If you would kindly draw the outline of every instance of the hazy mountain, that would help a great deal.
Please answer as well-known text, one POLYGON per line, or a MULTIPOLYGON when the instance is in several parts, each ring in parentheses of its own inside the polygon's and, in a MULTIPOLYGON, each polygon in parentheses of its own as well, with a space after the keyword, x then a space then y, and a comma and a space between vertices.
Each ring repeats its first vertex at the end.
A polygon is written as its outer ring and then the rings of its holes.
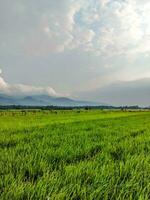
POLYGON ((46 95, 42 95, 24 96, 9 96, 4 94, 0 94, 0 105, 18 105, 35 106, 46 106, 50 105, 57 106, 96 106, 101 105, 103 104, 93 102, 74 100, 69 98, 63 97, 55 97, 46 95))
POLYGON ((122 105, 135 105, 146 106, 150 106, 150 80, 148 77, 147 79, 143 79, 132 81, 121 81, 92 91, 87 92, 83 92, 77 95, 81 98, 84 99, 91 99, 89 100, 96 101, 105 102, 109 104, 117 106, 122 105))
POLYGON ((141 80, 131 81, 123 81, 117 82, 107 86, 91 91, 87 92, 83 92, 78 94, 79 98, 84 99, 89 99, 89 101, 84 101, 76 100, 65 97, 57 97, 45 95, 41 95, 19 96, 11 96, 4 94, 0 94, 0 105, 17 105, 38 106, 45 106, 49 105, 60 106, 88 106, 109 105, 119 106, 124 105, 129 105, 150 106, 150 79, 139 79, 141 80), (96 102, 106 102, 104 103, 94 103, 96 102))

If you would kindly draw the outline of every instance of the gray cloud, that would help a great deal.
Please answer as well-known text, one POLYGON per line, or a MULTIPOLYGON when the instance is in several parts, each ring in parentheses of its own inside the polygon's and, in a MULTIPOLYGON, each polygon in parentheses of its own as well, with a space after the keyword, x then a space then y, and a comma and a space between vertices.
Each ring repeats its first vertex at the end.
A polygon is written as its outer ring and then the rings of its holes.
MULTIPOLYGON (((95 88, 119 80, 123 80, 143 78, 150 72, 149 66, 150 50, 150 2, 147 0, 142 1, 138 0, 62 0, 55 1, 53 0, 39 0, 38 2, 34 0, 0 0, 0 59, 1 61, 0 66, 3 70, 5 76, 11 85, 37 85, 36 88, 40 85, 54 85, 56 90, 69 92, 73 92, 78 89, 83 90, 95 88)), ((0 83, 5 88, 5 81, 0 77, 0 83)))
POLYGON ((149 86, 150 84, 150 78, 141 79, 133 81, 119 81, 110 85, 105 86, 101 88, 94 90, 80 93, 77 93, 77 96, 80 96, 80 98, 87 99, 94 101, 104 102, 110 105, 119 106, 130 105, 149 106, 150 104, 149 100, 150 98, 149 86))
POLYGON ((136 50, 136 52, 149 52, 149 49, 145 43, 149 41, 148 37, 150 33, 150 27, 149 22, 150 16, 149 12, 150 8, 150 3, 147 1, 141 4, 138 0, 114 1, 110 0, 91 1, 79 0, 73 1, 69 0, 55 1, 41 0, 37 2, 33 0, 31 1, 20 1, 16 0, 14 1, 6 0, 1 3, 1 37, 3 45, 12 45, 12 47, 21 52, 25 51, 26 53, 38 55, 43 54, 47 54, 53 52, 59 53, 67 50, 79 48, 84 51, 91 51, 98 54, 127 54, 136 50), (141 43, 143 44, 141 49, 141 43))

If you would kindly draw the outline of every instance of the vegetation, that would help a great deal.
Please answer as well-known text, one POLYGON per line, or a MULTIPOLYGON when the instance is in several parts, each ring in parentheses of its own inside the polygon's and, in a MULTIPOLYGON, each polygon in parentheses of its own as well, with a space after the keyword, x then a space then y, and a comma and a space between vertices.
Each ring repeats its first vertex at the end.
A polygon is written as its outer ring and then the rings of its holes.
POLYGON ((50 199, 62 200, 60 199, 75 200, 83 199, 92 200, 103 200, 108 199, 117 200, 129 199, 146 200, 150 199, 150 113, 147 111, 137 111, 83 110, 49 110, 29 110, 9 110, 0 112, 0 199, 5 200, 29 200, 50 199))
POLYGON ((106 105, 94 106, 75 106, 77 107, 73 106, 52 106, 54 105, 46 106, 31 106, 15 105, 0 105, 0 110, 15 110, 13 109, 19 110, 26 109, 30 110, 34 109, 38 110, 36 109, 43 110, 66 110, 83 109, 87 110, 100 109, 117 109, 126 110, 133 109, 131 110, 144 109, 149 109, 149 107, 145 107, 143 108, 136 105, 130 106, 120 106, 118 107, 106 105))

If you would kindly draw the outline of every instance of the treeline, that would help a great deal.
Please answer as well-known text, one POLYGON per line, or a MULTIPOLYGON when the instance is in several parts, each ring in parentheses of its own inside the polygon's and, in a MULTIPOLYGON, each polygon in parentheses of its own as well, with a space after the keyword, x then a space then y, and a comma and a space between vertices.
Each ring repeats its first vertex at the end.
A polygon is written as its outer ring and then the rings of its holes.
MULTIPOLYGON (((87 110, 94 109, 115 109, 126 110, 133 109, 131 110, 144 109, 136 105, 134 106, 121 106, 117 107, 113 106, 30 106, 10 105, 6 106, 4 105, 0 105, 0 110, 10 110, 10 109, 14 110, 18 109, 17 110, 25 109, 30 110, 31 108, 31 110, 35 109, 42 110, 66 110, 83 109, 87 110)), ((145 109, 149 109, 149 107, 145 107, 145 109)))

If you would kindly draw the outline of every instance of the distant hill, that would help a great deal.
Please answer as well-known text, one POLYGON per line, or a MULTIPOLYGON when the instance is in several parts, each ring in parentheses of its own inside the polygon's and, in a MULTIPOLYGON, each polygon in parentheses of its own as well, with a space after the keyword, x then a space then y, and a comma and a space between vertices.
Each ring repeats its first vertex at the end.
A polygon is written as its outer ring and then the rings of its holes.
POLYGON ((11 96, 4 94, 0 94, 0 105, 13 105, 30 106, 51 106, 49 105, 58 106, 93 106, 100 106, 105 104, 103 104, 87 101, 83 101, 75 100, 65 97, 55 97, 46 95, 42 95, 24 96, 11 96))

